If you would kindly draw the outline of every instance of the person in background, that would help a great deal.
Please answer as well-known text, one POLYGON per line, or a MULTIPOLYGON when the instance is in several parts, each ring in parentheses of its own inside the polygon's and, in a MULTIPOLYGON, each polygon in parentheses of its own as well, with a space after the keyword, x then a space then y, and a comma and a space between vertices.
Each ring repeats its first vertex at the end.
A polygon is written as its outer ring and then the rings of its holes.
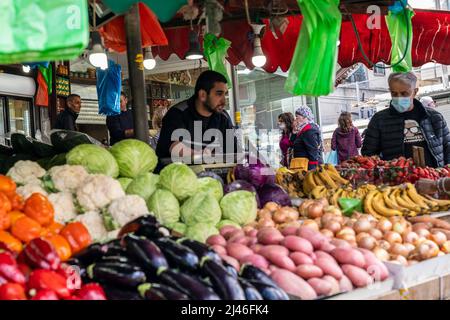
POLYGON ((425 179, 419 179, 415 184, 417 191, 421 194, 429 195, 433 195, 437 193, 441 194, 445 194, 450 196, 450 178, 446 177, 445 178, 441 178, 437 180, 425 179))
POLYGON ((365 156, 379 156, 384 160, 390 160, 403 156, 407 158, 413 158, 413 147, 420 147, 424 149, 425 162, 428 167, 442 167, 450 162, 450 133, 445 120, 441 114, 434 109, 425 107, 415 98, 418 91, 417 85, 417 77, 411 72, 406 73, 392 73, 388 80, 392 98, 390 107, 375 114, 369 122, 367 133, 364 139, 361 153, 365 156))
POLYGON ((314 121, 314 116, 311 110, 308 106, 301 106, 295 112, 295 118, 291 140, 293 147, 293 158, 304 158, 308 159, 308 170, 314 169, 319 164, 323 163, 321 154, 322 150, 322 145, 320 129, 318 125, 314 121))
POLYGON ((357 128, 353 126, 351 113, 347 112, 342 112, 338 120, 338 128, 333 132, 331 144, 331 149, 338 152, 338 157, 339 163, 358 155, 358 150, 362 145, 361 137, 357 128))
POLYGON ((279 145, 282 153, 281 165, 285 167, 289 167, 289 148, 292 147, 292 143, 290 139, 293 132, 294 116, 289 112, 283 113, 278 116, 278 126, 282 133, 279 145))
POLYGON ((108 128, 110 136, 110 144, 111 146, 120 141, 125 139, 134 137, 134 128, 133 115, 132 111, 127 109, 128 99, 123 91, 120 98, 120 114, 113 116, 107 116, 106 119, 107 128, 108 128))
POLYGON ((420 101, 424 107, 431 108, 436 108, 436 104, 432 97, 428 96, 425 96, 421 98, 420 101))
POLYGON ((152 129, 150 132, 150 143, 153 148, 156 149, 156 147, 159 137, 162 125, 162 120, 168 110, 168 107, 164 106, 160 106, 155 109, 152 120, 152 129))
POLYGON ((55 125, 55 129, 58 129, 74 131, 79 131, 76 124, 76 120, 78 116, 81 109, 81 97, 76 94, 70 94, 67 98, 67 102, 66 106, 64 110, 58 114, 55 125))

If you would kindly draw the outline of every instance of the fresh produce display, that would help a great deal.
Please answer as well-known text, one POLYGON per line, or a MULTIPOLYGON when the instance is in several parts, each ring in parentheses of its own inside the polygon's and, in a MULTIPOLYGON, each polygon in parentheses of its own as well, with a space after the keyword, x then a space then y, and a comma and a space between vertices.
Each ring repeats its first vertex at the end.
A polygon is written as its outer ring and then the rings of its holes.
POLYGON ((222 260, 215 252, 206 245, 196 241, 184 238, 168 237, 164 236, 165 231, 153 216, 147 215, 130 222, 123 227, 120 233, 122 238, 102 244, 94 244, 87 248, 71 259, 70 263, 80 269, 83 281, 89 282, 94 281, 101 284, 108 299, 117 300, 127 299, 140 300, 217 300, 221 299, 232 300, 289 300, 288 295, 261 270, 251 265, 245 265, 238 269, 222 260))
POLYGON ((277 170, 275 179, 276 183, 282 187, 288 193, 291 198, 302 198, 306 195, 303 192, 303 182, 306 171, 300 172, 301 171, 290 170, 286 167, 282 167, 277 170))
POLYGON ((348 185, 349 181, 341 177, 339 173, 333 165, 327 164, 318 166, 315 170, 308 171, 305 176, 303 183, 303 192, 307 195, 311 195, 313 190, 318 187, 322 187, 328 190, 335 190, 342 186, 348 185))
POLYGON ((39 238, 35 238, 28 243, 19 255, 9 250, 0 243, 0 300, 106 300, 106 296, 102 287, 96 283, 83 284, 80 277, 74 268, 67 264, 61 262, 60 254, 55 250, 55 246, 49 241, 39 238))

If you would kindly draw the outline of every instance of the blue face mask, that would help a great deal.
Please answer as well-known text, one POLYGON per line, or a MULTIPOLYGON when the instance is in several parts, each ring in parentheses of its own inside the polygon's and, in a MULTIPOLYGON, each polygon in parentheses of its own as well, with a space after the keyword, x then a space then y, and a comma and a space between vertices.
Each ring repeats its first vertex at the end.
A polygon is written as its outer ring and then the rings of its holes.
POLYGON ((410 109, 411 105, 411 101, 410 97, 393 97, 392 100, 392 104, 395 109, 400 113, 402 113, 406 112, 410 109))

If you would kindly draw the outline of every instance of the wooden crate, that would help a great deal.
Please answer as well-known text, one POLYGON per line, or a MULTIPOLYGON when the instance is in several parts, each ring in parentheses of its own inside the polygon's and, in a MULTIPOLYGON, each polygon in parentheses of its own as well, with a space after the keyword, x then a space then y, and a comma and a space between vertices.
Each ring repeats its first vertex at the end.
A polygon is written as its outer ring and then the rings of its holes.
MULTIPOLYGON (((441 296, 441 290, 440 279, 441 278, 437 277, 430 280, 420 284, 410 287, 407 291, 395 290, 379 298, 379 300, 440 300, 441 296)), ((450 285, 450 279, 449 282, 450 285)))
POLYGON ((441 283, 442 289, 441 291, 442 295, 441 299, 444 300, 450 300, 450 274, 447 274, 441 278, 441 283))

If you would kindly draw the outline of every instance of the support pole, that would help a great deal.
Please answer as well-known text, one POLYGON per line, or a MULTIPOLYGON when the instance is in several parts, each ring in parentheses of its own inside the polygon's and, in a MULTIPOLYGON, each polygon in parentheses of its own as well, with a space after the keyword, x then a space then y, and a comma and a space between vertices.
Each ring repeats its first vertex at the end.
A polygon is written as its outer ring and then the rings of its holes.
POLYGON ((131 97, 133 116, 135 138, 148 143, 149 139, 148 111, 146 104, 146 97, 142 49, 141 38, 139 8, 137 3, 132 5, 129 11, 125 16, 125 27, 127 42, 127 53, 128 67, 129 81, 131 92, 131 97))

